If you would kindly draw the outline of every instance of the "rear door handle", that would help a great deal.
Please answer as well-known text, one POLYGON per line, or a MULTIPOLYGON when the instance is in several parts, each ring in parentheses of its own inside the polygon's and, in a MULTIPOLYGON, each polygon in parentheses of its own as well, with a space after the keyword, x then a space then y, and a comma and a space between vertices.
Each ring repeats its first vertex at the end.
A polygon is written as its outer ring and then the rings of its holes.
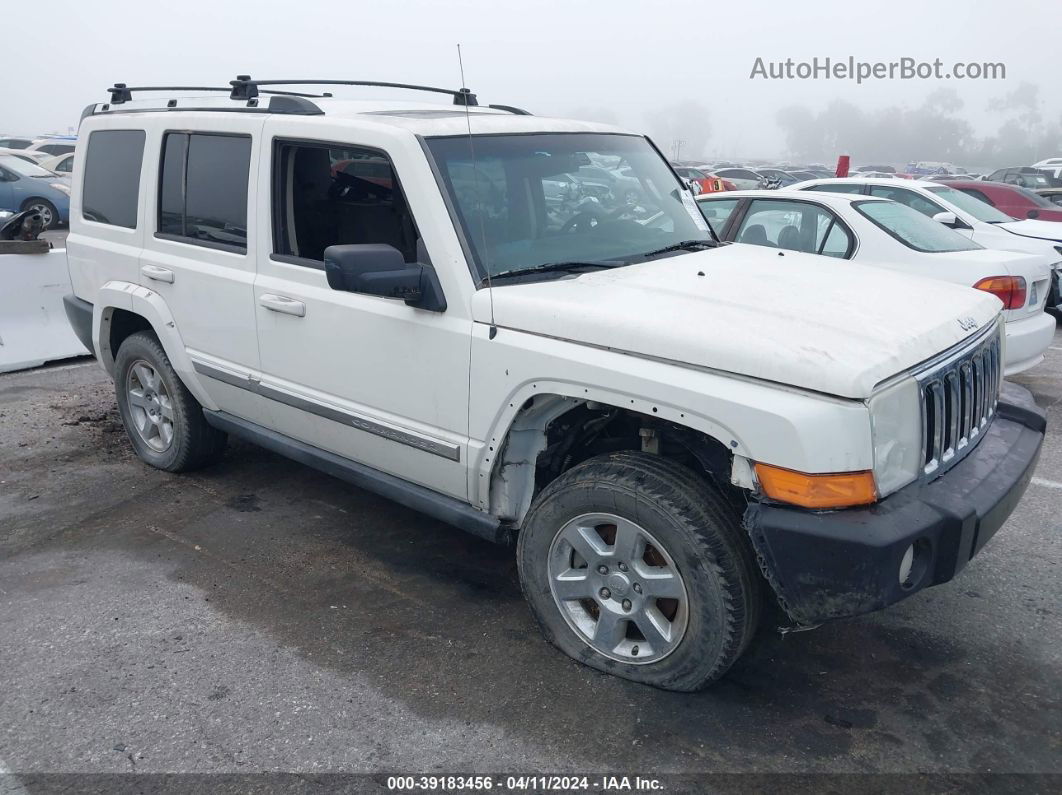
POLYGON ((259 296, 259 304, 263 307, 269 310, 299 317, 304 317, 306 313, 306 308, 304 303, 288 297, 279 295, 266 293, 259 296))
POLYGON ((142 265, 141 272, 144 277, 152 280, 170 283, 174 283, 174 274, 171 270, 157 266, 151 265, 142 265))

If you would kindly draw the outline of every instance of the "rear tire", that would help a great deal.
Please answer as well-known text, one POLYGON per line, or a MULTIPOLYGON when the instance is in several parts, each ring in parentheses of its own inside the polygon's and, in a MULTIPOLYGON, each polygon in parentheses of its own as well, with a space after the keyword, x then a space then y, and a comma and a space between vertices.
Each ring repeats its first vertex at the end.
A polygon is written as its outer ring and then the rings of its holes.
POLYGON ((177 375, 155 334, 149 331, 141 331, 131 335, 122 342, 115 360, 115 382, 118 408, 127 433, 138 456, 153 467, 171 472, 187 471, 201 467, 220 459, 224 452, 227 435, 207 424, 200 404, 191 394, 177 375))
POLYGON ((517 554, 521 583, 533 614, 547 639, 572 658, 604 672, 669 690, 693 691, 721 677, 745 649, 757 629, 762 601, 761 581, 749 542, 740 526, 740 515, 707 481, 689 469, 667 459, 638 452, 620 452, 593 458, 569 470, 543 490, 533 503, 519 538, 517 554))
POLYGON ((35 197, 25 201, 22 206, 22 211, 34 209, 42 216, 43 228, 45 230, 53 229, 58 226, 60 221, 58 211, 54 204, 43 198, 35 197))

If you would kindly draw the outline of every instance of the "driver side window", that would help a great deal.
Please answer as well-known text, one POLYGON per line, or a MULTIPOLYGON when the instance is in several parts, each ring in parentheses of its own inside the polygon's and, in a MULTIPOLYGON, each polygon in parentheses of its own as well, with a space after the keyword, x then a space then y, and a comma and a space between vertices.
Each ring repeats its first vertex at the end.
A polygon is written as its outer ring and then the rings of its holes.
POLYGON ((419 234, 391 162, 383 152, 371 149, 312 142, 276 141, 274 147, 274 255, 310 267, 322 268, 325 248, 340 244, 388 244, 399 250, 407 262, 423 261, 424 254, 418 257, 419 234))

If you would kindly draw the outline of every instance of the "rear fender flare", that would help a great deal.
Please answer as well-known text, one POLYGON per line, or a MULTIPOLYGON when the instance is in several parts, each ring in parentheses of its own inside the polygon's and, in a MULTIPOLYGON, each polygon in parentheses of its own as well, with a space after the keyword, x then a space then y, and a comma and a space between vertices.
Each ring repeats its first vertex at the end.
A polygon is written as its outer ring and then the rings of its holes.
POLYGON ((219 408, 202 387, 171 313, 162 296, 146 287, 125 281, 109 281, 99 290, 93 311, 93 343, 97 359, 113 379, 115 375, 115 352, 110 349, 111 319, 115 309, 122 309, 144 318, 151 325, 174 369, 188 389, 204 408, 215 411, 219 408))

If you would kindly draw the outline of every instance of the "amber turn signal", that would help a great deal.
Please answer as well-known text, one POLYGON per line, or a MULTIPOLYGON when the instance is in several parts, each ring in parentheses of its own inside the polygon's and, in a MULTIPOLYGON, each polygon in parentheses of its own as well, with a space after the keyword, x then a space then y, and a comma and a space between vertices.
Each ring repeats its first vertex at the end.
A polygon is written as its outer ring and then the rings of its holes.
POLYGON ((873 503, 877 498, 875 482, 871 471, 824 474, 808 474, 764 464, 756 463, 755 468, 762 490, 771 499, 808 508, 821 509, 848 507, 873 503))

